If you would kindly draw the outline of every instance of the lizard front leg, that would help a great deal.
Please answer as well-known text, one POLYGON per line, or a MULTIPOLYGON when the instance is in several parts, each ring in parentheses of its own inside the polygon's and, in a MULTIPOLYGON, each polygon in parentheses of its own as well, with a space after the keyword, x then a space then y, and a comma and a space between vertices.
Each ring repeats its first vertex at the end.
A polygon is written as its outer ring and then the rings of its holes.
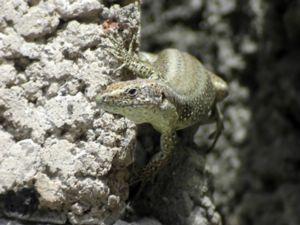
POLYGON ((207 151, 209 152, 210 151, 214 148, 220 136, 221 135, 224 128, 223 120, 223 116, 220 110, 218 105, 216 103, 213 107, 212 111, 212 115, 213 119, 216 123, 216 129, 211 135, 210 133, 209 139, 213 139, 213 141, 211 145, 210 146, 207 151))
POLYGON ((176 140, 175 141, 176 136, 175 132, 169 132, 167 133, 162 133, 160 141, 160 152, 156 153, 151 159, 149 163, 147 164, 145 168, 142 169, 141 173, 137 176, 132 178, 131 183, 135 183, 141 181, 144 183, 152 179, 160 169, 162 169, 169 161, 172 155, 175 146, 176 140))
POLYGON ((111 33, 107 33, 105 36, 109 42, 108 45, 103 46, 106 47, 106 51, 112 55, 118 60, 122 63, 116 70, 116 71, 121 69, 124 67, 131 71, 137 76, 141 78, 152 79, 160 79, 161 75, 154 68, 150 63, 141 60, 139 56, 136 54, 134 54, 133 48, 133 44, 136 40, 136 36, 133 36, 128 51, 125 47, 123 42, 116 39, 111 33))

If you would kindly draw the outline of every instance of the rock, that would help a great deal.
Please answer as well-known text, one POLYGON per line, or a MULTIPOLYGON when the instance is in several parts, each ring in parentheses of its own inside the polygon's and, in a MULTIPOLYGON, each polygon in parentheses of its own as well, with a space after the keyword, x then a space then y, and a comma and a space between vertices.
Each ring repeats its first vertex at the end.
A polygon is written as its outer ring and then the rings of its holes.
MULTIPOLYGON (((128 176, 128 167, 133 163, 133 151, 135 147, 135 125, 126 119, 104 113, 95 106, 94 98, 109 83, 117 77, 111 74, 116 61, 98 46, 102 41, 103 28, 98 17, 105 6, 98 1, 75 2, 57 1, 31 1, 27 4, 20 1, 9 1, 1 4, 0 23, 0 122, 0 217, 43 223, 63 224, 67 222, 74 224, 104 224, 116 222, 124 210, 129 193, 128 176), (72 18, 84 18, 85 22, 77 20, 68 20, 72 18)), ((124 39, 129 39, 132 30, 137 30, 139 13, 134 3, 118 10, 128 17, 119 26, 125 28, 124 39)), ((9 222, 1 220, 4 224, 9 222)))
POLYGON ((37 5, 29 8, 27 13, 18 18, 15 23, 15 28, 17 31, 17 33, 26 38, 32 39, 35 38, 39 38, 52 33, 54 32, 59 23, 59 17, 55 10, 55 6, 51 1, 47 2, 42 1, 37 5))

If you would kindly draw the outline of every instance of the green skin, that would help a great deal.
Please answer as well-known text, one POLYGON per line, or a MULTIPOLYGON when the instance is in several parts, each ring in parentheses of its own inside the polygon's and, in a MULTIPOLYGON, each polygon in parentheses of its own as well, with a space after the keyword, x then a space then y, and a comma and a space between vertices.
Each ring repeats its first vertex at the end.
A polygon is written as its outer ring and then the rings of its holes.
POLYGON ((196 58, 186 53, 173 49, 167 49, 162 51, 156 55, 147 53, 140 53, 140 55, 136 55, 132 53, 132 43, 127 51, 123 45, 111 36, 107 36, 110 44, 107 50, 122 63, 118 69, 125 67, 142 79, 119 82, 109 85, 105 91, 96 98, 97 105, 107 112, 123 115, 137 124, 146 123, 150 123, 155 129, 161 133, 161 151, 154 156, 138 176, 133 178, 132 182, 145 181, 151 179, 155 173, 159 171, 169 160, 175 145, 175 131, 199 123, 203 124, 216 122, 217 128, 214 134, 214 140, 211 149, 214 146, 223 129, 222 117, 218 108, 217 103, 223 100, 228 94, 228 87, 225 81, 207 70, 204 67, 196 58))

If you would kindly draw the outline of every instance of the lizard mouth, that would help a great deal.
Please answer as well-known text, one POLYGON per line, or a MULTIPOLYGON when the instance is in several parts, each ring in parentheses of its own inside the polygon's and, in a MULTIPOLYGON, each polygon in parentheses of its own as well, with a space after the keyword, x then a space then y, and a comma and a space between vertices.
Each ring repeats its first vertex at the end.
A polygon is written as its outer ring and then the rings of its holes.
POLYGON ((98 106, 102 108, 123 108, 128 107, 137 108, 143 106, 152 107, 160 103, 156 102, 157 101, 139 101, 138 99, 122 100, 116 100, 111 98, 111 96, 99 95, 101 96, 97 96, 96 101, 98 106))

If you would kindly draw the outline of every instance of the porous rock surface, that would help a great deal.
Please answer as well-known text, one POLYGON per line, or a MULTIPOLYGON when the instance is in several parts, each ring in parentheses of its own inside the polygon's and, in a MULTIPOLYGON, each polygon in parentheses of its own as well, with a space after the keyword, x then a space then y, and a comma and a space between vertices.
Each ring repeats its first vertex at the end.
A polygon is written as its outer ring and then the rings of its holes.
MULTIPOLYGON (((159 50, 166 47, 174 47, 190 52, 203 61, 206 66, 229 81, 229 95, 222 108, 225 121, 225 130, 216 146, 215 150, 207 155, 206 166, 213 176, 214 196, 213 200, 218 207, 226 224, 235 225, 267 225, 300 224, 300 178, 299 164, 300 154, 299 149, 300 141, 299 137, 300 131, 300 85, 300 66, 299 62, 300 50, 299 42, 300 38, 300 5, 298 0, 291 0, 286 1, 278 0, 267 1, 259 0, 247 0, 243 1, 233 0, 211 0, 207 1, 199 0, 158 1, 144 0, 142 31, 142 50, 159 50)), ((210 126, 204 126, 196 133, 195 140, 197 145, 202 147, 207 145, 207 136, 214 128, 210 126)))
MULTIPOLYGON (((39 1, 1 0, 0 5, 0 176, 0 216, 30 221, 63 224, 68 221, 73 224, 110 224, 117 220, 124 209, 129 187, 127 182, 128 174, 127 168, 132 162, 135 143, 135 125, 127 119, 114 116, 97 108, 94 100, 95 96, 117 77, 112 72, 118 62, 97 46, 103 41, 101 35, 108 28, 101 25, 108 21, 114 21, 122 30, 123 40, 129 39, 131 34, 137 31, 139 24, 139 11, 134 3, 121 8, 116 5, 109 8, 99 1, 65 1, 61 0, 39 1)), ((1 224, 10 223, 1 220, 1 224)))

